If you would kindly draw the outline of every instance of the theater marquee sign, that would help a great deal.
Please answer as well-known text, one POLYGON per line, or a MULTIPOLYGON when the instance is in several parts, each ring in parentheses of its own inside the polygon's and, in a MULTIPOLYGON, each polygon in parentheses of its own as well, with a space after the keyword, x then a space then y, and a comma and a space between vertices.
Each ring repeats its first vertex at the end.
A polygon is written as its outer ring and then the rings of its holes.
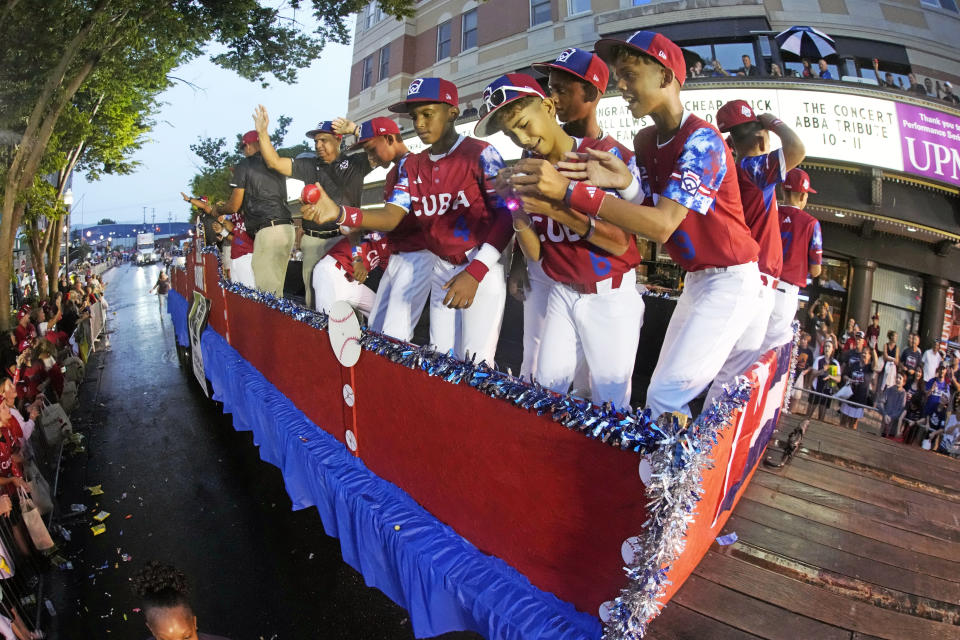
MULTIPOLYGON (((727 101, 740 98, 748 101, 758 113, 769 112, 776 114, 799 133, 805 144, 808 157, 874 166, 917 175, 960 187, 960 118, 934 110, 889 100, 821 91, 774 89, 691 89, 683 90, 681 97, 687 109, 713 123, 718 108, 727 101)), ((598 114, 602 129, 628 145, 638 129, 650 123, 648 118, 641 121, 634 120, 621 97, 608 97, 601 101, 598 114)))

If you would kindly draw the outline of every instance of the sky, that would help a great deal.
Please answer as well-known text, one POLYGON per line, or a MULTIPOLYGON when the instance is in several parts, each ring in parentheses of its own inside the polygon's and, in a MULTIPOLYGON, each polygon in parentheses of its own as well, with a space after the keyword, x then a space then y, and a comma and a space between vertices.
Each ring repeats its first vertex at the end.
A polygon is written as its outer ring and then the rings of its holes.
POLYGON ((287 147, 306 140, 303 134, 321 120, 333 119, 346 113, 352 45, 328 44, 319 59, 310 67, 300 71, 296 86, 274 82, 265 89, 209 62, 208 57, 201 57, 173 71, 170 75, 184 80, 196 86, 179 81, 159 97, 163 105, 155 118, 156 124, 143 148, 132 157, 142 164, 135 173, 127 176, 104 175, 99 181, 88 182, 82 174, 74 175, 74 224, 92 225, 102 218, 134 223, 143 221, 143 207, 147 207, 147 222, 151 221, 154 208, 157 222, 188 220, 189 209, 178 193, 189 191, 189 181, 198 171, 200 160, 188 147, 202 137, 226 137, 229 142, 235 139, 235 135, 253 129, 252 113, 258 104, 263 104, 270 114, 272 130, 278 116, 287 115, 293 118, 284 143, 287 147))

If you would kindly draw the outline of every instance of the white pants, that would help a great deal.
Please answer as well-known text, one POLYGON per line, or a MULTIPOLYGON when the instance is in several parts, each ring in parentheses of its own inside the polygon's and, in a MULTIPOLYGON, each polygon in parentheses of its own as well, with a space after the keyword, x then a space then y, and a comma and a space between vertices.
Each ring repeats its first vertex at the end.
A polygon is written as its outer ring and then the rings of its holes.
POLYGON ((760 275, 756 263, 748 263, 731 267, 724 271, 705 270, 688 273, 685 278, 685 287, 668 326, 647 394, 647 404, 655 418, 664 412, 676 412, 690 413, 688 403, 717 379, 725 362, 743 336, 749 323, 759 306, 760 275))
POLYGON ((768 327, 769 320, 774 304, 775 289, 761 284, 757 292, 758 300, 758 305, 756 310, 748 320, 746 329, 732 350, 712 385, 707 395, 704 407, 708 408, 722 393, 724 384, 729 384, 738 376, 744 373, 765 351, 764 342, 768 327))
POLYGON ((769 323, 764 344, 770 347, 781 345, 793 340, 792 324, 795 318, 798 306, 799 287, 795 285, 781 281, 774 295, 774 304, 769 323))
POLYGON ((239 258, 231 258, 230 280, 242 284, 252 289, 255 288, 255 283, 252 265, 253 261, 253 254, 249 253, 239 258))
POLYGON ((342 237, 337 237, 322 239, 305 234, 301 237, 300 246, 302 257, 302 275, 305 287, 305 305, 309 308, 321 309, 315 302, 313 281, 314 275, 314 269, 319 262, 335 244, 342 240, 342 237))
POLYGON ((636 288, 636 274, 632 270, 624 275, 621 285, 617 288, 604 290, 602 282, 598 294, 581 294, 562 284, 556 283, 549 292, 538 365, 539 378, 542 384, 552 390, 565 393, 574 382, 581 361, 585 361, 589 370, 589 384, 592 401, 598 404, 609 401, 620 407, 629 407, 632 378, 644 312, 644 303, 636 288))
POLYGON ((392 254, 380 282, 370 316, 369 325, 372 330, 406 341, 410 341, 429 295, 434 264, 437 259, 428 249, 414 252, 404 252, 392 254))
POLYGON ((527 260, 526 266, 530 290, 524 291, 523 314, 523 357, 520 373, 529 380, 531 376, 539 378, 538 365, 543 329, 547 314, 547 303, 549 295, 554 283, 544 272, 540 262, 527 260))
POLYGON ((312 275, 312 287, 317 309, 326 313, 332 308, 333 303, 339 300, 345 301, 365 315, 369 315, 374 302, 375 294, 370 288, 354 280, 348 280, 345 271, 340 268, 334 257, 324 256, 315 265, 312 275))
MULTIPOLYGON (((432 272, 430 295, 430 341, 441 353, 452 349, 458 358, 465 359, 476 354, 476 362, 486 361, 489 365, 493 366, 503 316, 506 293, 505 277, 502 261, 498 261, 488 272, 480 283, 471 306, 465 309, 450 309, 442 303, 447 293, 443 285, 464 269, 466 264, 458 266, 437 258, 432 272)), ((472 259, 475 250, 467 255, 472 259)))

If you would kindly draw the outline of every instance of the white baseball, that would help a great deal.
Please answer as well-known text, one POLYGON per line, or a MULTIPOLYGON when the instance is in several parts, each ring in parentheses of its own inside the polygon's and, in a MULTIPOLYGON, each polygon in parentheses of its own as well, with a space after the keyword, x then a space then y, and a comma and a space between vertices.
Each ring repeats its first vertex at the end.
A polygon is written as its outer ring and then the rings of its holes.
POLYGON ((352 306, 344 301, 338 299, 331 307, 328 313, 328 331, 332 349, 339 362, 345 367, 353 367, 359 359, 361 351, 360 340, 361 332, 359 322, 352 306))

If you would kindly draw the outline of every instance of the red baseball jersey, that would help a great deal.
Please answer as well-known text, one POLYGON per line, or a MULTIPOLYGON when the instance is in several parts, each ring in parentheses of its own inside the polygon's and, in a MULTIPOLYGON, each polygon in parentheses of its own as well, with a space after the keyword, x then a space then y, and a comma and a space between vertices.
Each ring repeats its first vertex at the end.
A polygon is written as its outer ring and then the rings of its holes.
MULTIPOLYGON (((529 215, 541 242, 541 262, 544 272, 556 282, 585 284, 594 283, 630 271, 642 260, 632 236, 628 236, 628 247, 626 252, 617 256, 603 250, 585 240, 566 226, 546 216, 529 215)), ((577 152, 584 153, 590 148, 611 153, 625 162, 633 173, 637 173, 634 155, 628 152, 625 157, 618 144, 608 136, 601 140, 590 138, 577 139, 577 152)), ((607 191, 619 197, 615 190, 607 191)))
POLYGON ((399 206, 415 216, 424 236, 426 247, 437 256, 456 264, 464 263, 467 252, 486 243, 502 252, 512 236, 512 218, 503 201, 494 191, 492 181, 504 164, 500 154, 488 143, 473 138, 461 136, 448 153, 438 156, 431 155, 429 148, 419 153, 408 155, 399 162, 397 183, 386 202, 399 206))
MULTIPOLYGON (((382 233, 374 232, 364 237, 363 241, 358 246, 362 255, 364 268, 369 272, 378 267, 386 267, 392 248, 390 239, 382 233)), ((343 268, 345 275, 349 279, 353 279, 353 262, 352 255, 353 247, 348 238, 344 238, 333 246, 327 254, 335 259, 343 268)))
POLYGON ((778 208, 776 198, 776 186, 784 181, 786 174, 782 149, 778 149, 770 153, 742 158, 737 165, 737 174, 745 221, 759 247, 759 269, 761 273, 780 278, 783 262, 783 249, 780 234, 778 208))
MULTIPOLYGON (((422 231, 415 216, 404 216, 398 226, 387 234, 391 253, 410 252, 426 249, 426 242, 422 231)), ((398 179, 399 167, 404 158, 410 154, 405 154, 388 172, 384 187, 384 200, 388 201, 393 192, 398 179)))
POLYGON ((822 237, 820 224, 813 216, 798 208, 782 204, 778 209, 783 253, 783 266, 780 279, 799 287, 805 287, 810 266, 822 264, 822 237))
POLYGON ((254 239, 246 233, 244 218, 243 214, 239 212, 231 215, 231 220, 234 224, 234 228, 232 232, 233 238, 231 246, 231 259, 236 259, 249 254, 253 252, 254 239))
POLYGON ((688 272, 714 267, 725 267, 756 261, 759 249, 745 223, 732 155, 717 129, 702 118, 687 112, 675 137, 658 147, 656 126, 647 127, 639 132, 634 140, 637 161, 648 206, 654 206, 660 197, 666 197, 686 207, 689 212, 664 246, 673 260, 688 272))

